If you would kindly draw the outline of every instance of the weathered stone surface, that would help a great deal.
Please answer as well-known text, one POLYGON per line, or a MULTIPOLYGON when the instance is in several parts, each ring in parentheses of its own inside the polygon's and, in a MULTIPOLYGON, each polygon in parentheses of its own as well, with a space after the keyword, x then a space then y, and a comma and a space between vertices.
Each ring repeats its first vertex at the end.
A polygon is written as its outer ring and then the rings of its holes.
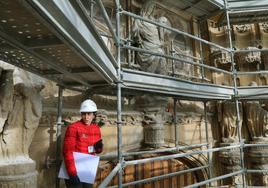
POLYGON ((37 185, 37 173, 35 169, 35 162, 29 158, 29 148, 36 129, 38 127, 42 112, 42 108, 40 91, 43 88, 44 80, 34 75, 13 67, 8 66, 8 70, 4 63, 0 63, 1 68, 2 67, 0 85, 1 89, 0 94, 0 101, 1 133, 0 131, 1 137, 0 144, 1 148, 0 157, 0 183, 1 187, 22 187, 35 188, 37 185))

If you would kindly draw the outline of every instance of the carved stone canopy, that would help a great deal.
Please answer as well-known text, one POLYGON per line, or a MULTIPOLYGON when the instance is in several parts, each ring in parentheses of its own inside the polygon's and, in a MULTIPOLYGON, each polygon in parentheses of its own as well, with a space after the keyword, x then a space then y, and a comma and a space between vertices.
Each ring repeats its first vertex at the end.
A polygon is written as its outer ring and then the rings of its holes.
POLYGON ((212 52, 210 55, 210 60, 214 65, 223 64, 231 63, 231 58, 229 53, 227 52, 225 52, 217 50, 217 51, 212 52))
MULTIPOLYGON (((235 58, 236 62, 240 64, 249 63, 261 63, 261 52, 259 51, 252 51, 248 52, 242 52, 236 53, 235 58)), ((245 48, 240 49, 242 50, 256 50, 259 48, 255 47, 249 47, 245 48)))

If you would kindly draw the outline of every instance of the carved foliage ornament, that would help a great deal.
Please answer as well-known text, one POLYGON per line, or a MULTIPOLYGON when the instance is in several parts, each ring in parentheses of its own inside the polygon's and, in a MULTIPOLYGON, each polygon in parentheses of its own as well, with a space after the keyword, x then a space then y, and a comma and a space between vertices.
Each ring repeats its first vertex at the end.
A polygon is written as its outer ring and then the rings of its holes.
POLYGON ((235 26, 235 30, 239 33, 244 33, 249 31, 250 29, 250 25, 248 24, 245 24, 241 25, 237 25, 235 26))
POLYGON ((268 22, 263 22, 265 23, 261 23, 261 26, 264 32, 267 33, 268 33, 268 22))

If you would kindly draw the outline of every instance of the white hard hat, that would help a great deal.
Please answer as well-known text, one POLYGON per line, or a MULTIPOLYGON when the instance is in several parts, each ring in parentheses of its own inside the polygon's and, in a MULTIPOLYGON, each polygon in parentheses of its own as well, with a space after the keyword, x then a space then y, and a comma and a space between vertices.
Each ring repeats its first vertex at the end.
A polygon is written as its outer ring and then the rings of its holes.
POLYGON ((89 99, 86 100, 81 103, 80 112, 80 113, 83 112, 95 112, 97 111, 97 107, 95 102, 89 99))

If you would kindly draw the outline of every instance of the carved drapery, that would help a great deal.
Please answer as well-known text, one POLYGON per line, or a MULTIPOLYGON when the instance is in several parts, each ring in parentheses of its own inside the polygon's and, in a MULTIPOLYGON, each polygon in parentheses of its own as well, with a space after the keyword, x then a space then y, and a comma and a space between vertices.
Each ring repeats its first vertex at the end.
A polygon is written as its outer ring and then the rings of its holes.
POLYGON ((31 159, 30 159, 28 151, 36 129, 38 127, 42 112, 41 97, 40 92, 44 85, 44 81, 40 78, 14 67, 6 66, 5 64, 0 62, 0 67, 6 67, 1 69, 0 80, 1 84, 0 97, 0 111, 1 123, 0 121, 1 134, 0 147, 1 145, 0 160, 0 187, 12 187, 35 188, 37 185, 37 173, 35 169, 35 162, 31 159))
MULTIPOLYGON (((218 120, 220 124, 221 130, 221 134, 222 142, 227 143, 233 143, 238 141, 238 131, 241 131, 239 130, 237 130, 236 121, 237 119, 236 106, 235 102, 230 102, 226 101, 228 102, 219 102, 217 107, 218 109, 218 120)), ((240 117, 241 120, 243 119, 243 112, 242 105, 243 104, 239 103, 239 107, 240 117)), ((240 120, 239 124, 240 130, 242 125, 242 120, 241 122, 240 120)))

